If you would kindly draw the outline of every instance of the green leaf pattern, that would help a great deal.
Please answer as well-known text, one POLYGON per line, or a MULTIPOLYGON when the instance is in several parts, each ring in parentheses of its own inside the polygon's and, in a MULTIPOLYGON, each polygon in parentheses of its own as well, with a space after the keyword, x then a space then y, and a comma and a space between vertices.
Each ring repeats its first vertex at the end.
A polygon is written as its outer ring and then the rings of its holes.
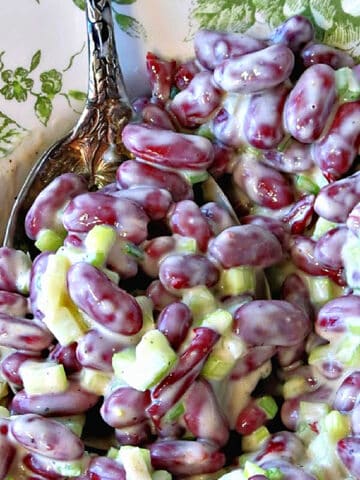
POLYGON ((2 112, 0 110, 0 157, 4 156, 12 150, 18 142, 21 137, 25 134, 26 130, 2 112))

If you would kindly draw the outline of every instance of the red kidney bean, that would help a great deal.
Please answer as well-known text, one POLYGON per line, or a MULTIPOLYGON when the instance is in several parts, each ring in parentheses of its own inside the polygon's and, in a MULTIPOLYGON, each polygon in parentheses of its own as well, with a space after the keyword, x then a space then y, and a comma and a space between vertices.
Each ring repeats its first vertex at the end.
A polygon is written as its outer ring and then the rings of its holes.
POLYGON ((211 386, 206 380, 199 379, 190 386, 184 398, 185 408, 184 420, 189 431, 197 438, 205 440, 221 447, 227 443, 229 436, 229 427, 226 418, 221 409, 217 399, 211 386))
POLYGON ((150 395, 149 391, 141 392, 129 387, 120 387, 112 392, 107 396, 105 398, 100 411, 103 420, 109 425, 115 428, 120 428, 127 427, 141 423, 147 419, 146 410, 150 403, 150 395))
MULTIPOLYGON (((84 246, 84 242, 86 235, 86 233, 72 232, 70 230, 64 240, 64 241, 63 245, 67 247, 69 246, 71 247, 80 248, 84 246)), ((39 257, 36 257, 35 259, 35 260, 39 257)), ((46 253, 50 253, 48 252, 43 252, 46 253)))
POLYGON ((182 289, 189 288, 199 285, 203 285, 210 287, 216 284, 219 278, 219 271, 211 261, 206 256, 195 254, 170 254, 161 262, 159 272, 159 278, 164 287, 171 293, 181 292, 182 289))
POLYGON ((309 318, 313 318, 313 310, 308 289, 301 277, 294 272, 286 277, 283 284, 281 288, 281 298, 302 309, 309 318))
POLYGON ((5 480, 15 457, 16 451, 14 447, 6 436, 0 434, 0 449, 1 453, 0 458, 0 479, 5 480))
POLYGON ((42 417, 35 414, 25 414, 16 417, 12 420, 10 426, 11 432, 14 437, 25 449, 51 458, 55 460, 68 461, 74 460, 80 458, 84 452, 84 446, 81 440, 69 429, 64 425, 56 421, 42 417))
POLYGON ((335 70, 344 67, 354 67, 354 61, 352 57, 347 53, 334 47, 328 45, 317 43, 310 43, 305 46, 301 52, 301 57, 303 61, 304 66, 307 68, 315 64, 326 64, 330 66, 335 70))
POLYGON ((27 284, 30 277, 31 261, 30 259, 23 251, 3 246, 4 247, 0 247, 0 290, 11 292, 16 292, 21 293, 21 282, 25 285, 27 284))
POLYGON ((265 411, 256 403, 256 399, 250 399, 249 403, 240 411, 237 417, 236 421, 235 430, 242 435, 248 435, 252 433, 266 423, 267 417, 265 411))
POLYGON ((347 330, 347 320, 360 316, 360 296, 354 295, 348 295, 346 296, 338 297, 328 302, 322 307, 318 313, 315 325, 315 329, 317 334, 329 341, 333 340, 334 336, 339 337, 347 330))
POLYGON ((313 195, 305 195, 299 199, 282 218, 282 221, 289 227, 292 234, 302 234, 309 226, 313 220, 315 196, 313 195))
POLYGON ((77 382, 73 380, 69 380, 69 384, 68 388, 65 392, 57 393, 33 395, 29 395, 23 390, 16 393, 11 402, 10 409, 15 414, 20 414, 33 413, 47 417, 50 416, 60 416, 77 415, 85 412, 94 406, 97 402, 99 397, 93 393, 83 390, 77 382))
POLYGON ((199 67, 195 59, 194 60, 190 60, 177 66, 176 71, 174 75, 174 83, 176 87, 180 90, 184 89, 188 86, 192 79, 199 71, 199 67))
POLYGON ((37 302, 39 293, 41 292, 41 278, 46 270, 48 262, 49 257, 51 253, 49 252, 43 252, 35 258, 31 268, 30 279, 30 300, 31 310, 33 314, 36 319, 43 320, 44 314, 40 309, 37 302))
POLYGON ((152 52, 148 52, 146 56, 146 63, 147 71, 150 81, 152 92, 152 97, 162 102, 166 102, 169 98, 172 81, 176 66, 176 62, 174 60, 168 61, 161 59, 152 52))
POLYGON ((210 241, 208 251, 209 255, 222 265, 225 268, 230 268, 236 266, 247 265, 265 268, 280 261, 283 255, 281 246, 278 240, 273 234, 257 225, 241 225, 228 228, 222 232, 214 239, 210 241))
POLYGON ((82 366, 79 362, 76 355, 77 344, 74 342, 65 346, 58 344, 51 351, 49 355, 49 359, 53 360, 63 365, 67 373, 71 374, 80 371, 82 366))
POLYGON ((233 94, 226 97, 221 108, 211 121, 211 130, 217 141, 221 142, 229 147, 236 148, 241 147, 244 143, 241 115, 246 106, 244 96, 233 94))
POLYGON ((167 111, 166 111, 158 105, 150 103, 144 106, 141 113, 143 122, 152 126, 160 128, 167 130, 174 130, 174 126, 169 115, 167 111))
POLYGON ((134 277, 138 271, 138 265, 137 260, 131 255, 127 252, 130 246, 131 248, 131 242, 124 240, 117 236, 114 244, 111 248, 108 255, 106 262, 107 267, 112 270, 118 273, 122 279, 134 277))
POLYGON ((118 186, 124 189, 141 186, 150 186, 168 190, 171 194, 174 201, 178 201, 193 198, 193 192, 190 184, 182 176, 175 172, 161 169, 136 160, 128 160, 121 164, 118 169, 116 175, 116 179, 118 186))
POLYGON ((25 318, 14 317, 0 312, 0 345, 6 347, 33 352, 38 352, 49 347, 53 339, 51 333, 34 320, 29 320, 25 318))
POLYGON ((121 445, 127 445, 140 446, 146 443, 148 443, 151 437, 152 433, 150 425, 148 421, 144 421, 144 422, 130 426, 121 429, 119 428, 115 429, 115 435, 117 442, 121 445))
POLYGON ((280 84, 288 78, 294 66, 294 56, 291 50, 287 47, 280 44, 276 44, 252 53, 248 53, 238 58, 230 58, 224 61, 215 68, 214 73, 214 80, 222 89, 229 92, 250 93, 273 87, 280 84))
POLYGON ((228 211, 222 206, 215 202, 208 202, 200 207, 201 212, 202 216, 206 219, 213 235, 217 235, 227 228, 234 226, 234 221, 228 211))
POLYGON ((106 372, 112 372, 112 358, 113 354, 121 350, 123 346, 109 335, 105 335, 100 331, 93 329, 87 332, 83 337, 79 339, 76 351, 76 357, 77 361, 81 366, 95 369, 106 372))
POLYGON ((233 171, 233 178, 236 184, 249 196, 251 200, 260 205, 266 207, 273 209, 279 209, 291 204, 294 199, 293 193, 290 184, 287 180, 281 173, 266 165, 254 160, 243 158, 237 164, 233 171))
POLYGON ((159 280, 155 280, 151 282, 146 291, 146 297, 150 298, 156 311, 160 311, 168 305, 173 302, 178 301, 178 297, 169 293, 164 287, 159 280))
POLYGON ((250 36, 238 33, 232 33, 212 31, 203 29, 198 31, 195 35, 194 40, 194 46, 196 57, 202 66, 210 70, 214 69, 225 60, 231 58, 236 58, 248 53, 263 49, 267 45, 264 41, 253 38, 250 36))
POLYGON ((255 461, 261 465, 266 462, 277 458, 292 463, 296 463, 301 459, 304 454, 304 446, 301 440, 294 433, 286 431, 281 431, 271 435, 269 439, 265 441, 260 451, 255 457, 255 461))
POLYGON ((171 194, 166 190, 161 188, 148 186, 140 186, 127 189, 119 190, 111 195, 117 198, 124 198, 132 201, 140 205, 144 210, 150 219, 155 220, 163 219, 168 211, 172 202, 171 194))
MULTIPOLYGON (((23 465, 32 472, 40 476, 41 480, 44 478, 50 480, 62 480, 65 478, 56 471, 53 465, 52 459, 47 458, 42 455, 32 454, 34 453, 28 453, 23 459, 23 465)), ((36 477, 37 480, 40 477, 36 477)))
POLYGON ((340 412, 345 413, 352 411, 359 402, 360 398, 360 370, 353 372, 345 378, 340 386, 337 391, 333 403, 333 408, 340 411, 340 412))
POLYGON ((148 276, 155 278, 158 276, 160 264, 163 259, 175 250, 176 246, 176 241, 174 236, 160 236, 153 239, 144 242, 142 246, 144 254, 144 257, 141 263, 142 268, 148 276))
POLYGON ((188 347, 180 357, 176 365, 172 370, 152 391, 152 404, 148 407, 148 411, 156 426, 165 414, 184 394, 199 375, 206 360, 213 347, 219 338, 219 334, 213 330, 205 327, 194 328, 195 336, 188 347))
POLYGON ((344 103, 338 107, 330 127, 325 136, 318 142, 313 145, 313 158, 316 163, 324 173, 332 179, 338 178, 347 172, 354 162, 360 146, 360 100, 358 101, 344 103))
POLYGON ((208 170, 211 175, 215 178, 218 178, 225 174, 230 168, 231 163, 235 155, 235 151, 231 148, 221 143, 213 143, 214 155, 214 160, 212 164, 208 170))
POLYGON ((249 480, 265 480, 269 477, 264 476, 266 475, 256 474, 258 475, 251 475, 253 476, 249 477, 249 480))
POLYGON ((204 170, 212 163, 214 154, 211 142, 206 138, 199 136, 174 132, 157 128, 151 128, 144 124, 127 124, 123 130, 122 135, 124 144, 129 151, 140 158, 156 165, 177 169, 204 170))
POLYGON ((123 466, 118 462, 108 457, 102 456, 104 457, 93 457, 86 471, 87 475, 86 480, 126 480, 126 473, 123 466))
POLYGON ((355 235, 360 236, 360 203, 359 201, 350 212, 348 217, 346 221, 346 225, 350 231, 354 233, 355 235))
POLYGON ((29 313, 29 306, 28 299, 21 295, 17 293, 0 290, 0 313, 6 313, 10 315, 15 316, 22 317, 29 313))
POLYGON ((131 102, 134 112, 139 115, 143 110, 145 107, 151 103, 149 97, 145 96, 141 96, 137 97, 131 102))
POLYGON ((297 52, 306 44, 314 38, 314 29, 310 20, 302 15, 294 15, 288 19, 274 30, 270 36, 271 41, 274 43, 280 43, 285 45, 295 52, 297 52))
POLYGON ((200 250, 204 252, 212 235, 210 227, 207 221, 202 214, 198 205, 193 200, 184 200, 175 204, 168 214, 169 220, 169 225, 173 233, 177 233, 186 237, 190 237, 195 239, 200 250))
POLYGON ((243 125, 245 137, 248 143, 256 148, 266 150, 276 148, 282 140, 284 133, 282 122, 282 115, 286 97, 289 91, 289 87, 283 84, 276 87, 252 94, 246 111, 243 125))
POLYGON ((289 246, 290 234, 288 230, 286 225, 282 221, 275 218, 269 217, 262 215, 248 215, 241 218, 241 223, 247 225, 247 224, 252 225, 258 226, 262 228, 267 230, 275 236, 279 241, 285 252, 289 246))
POLYGON ((67 280, 69 295, 77 306, 94 320, 98 324, 113 332, 125 335, 132 335, 138 332, 142 326, 142 313, 140 308, 134 297, 111 282, 105 274, 91 265, 84 262, 80 262, 71 266, 67 274, 67 280))
POLYGON ((245 354, 238 359, 231 373, 231 380, 237 380, 245 376, 249 373, 257 369, 270 359, 276 352, 276 346, 252 346, 247 349, 245 354))
POLYGON ((4 377, 6 381, 19 387, 23 387, 23 382, 21 377, 19 373, 19 369, 24 362, 28 360, 42 360, 35 354, 19 352, 14 352, 5 356, 1 361, 0 367, 2 376, 4 377))
POLYGON ((280 471, 282 480, 316 480, 316 477, 308 473, 301 467, 282 460, 270 460, 261 464, 261 468, 263 468, 266 470, 276 469, 280 471))
POLYGON ((167 338, 173 349, 177 350, 185 339, 192 324, 192 312, 186 304, 177 301, 169 304, 162 309, 157 320, 157 329, 163 333, 167 338))
POLYGON ((292 138, 285 146, 284 150, 270 150, 262 152, 261 159, 262 162, 271 167, 282 172, 289 173, 295 173, 309 170, 313 165, 313 161, 311 151, 311 145, 298 142, 292 138))
POLYGON ((209 117, 220 105, 222 97, 222 92, 213 82, 211 72, 203 71, 196 74, 185 89, 181 91, 175 96, 170 105, 170 110, 175 116, 181 125, 188 127, 193 127, 205 123, 209 117))
POLYGON ((329 184, 322 188, 317 196, 314 205, 315 212, 320 216, 332 222, 345 223, 350 212, 360 200, 360 171, 348 177, 329 184))
POLYGON ((336 450, 342 462, 348 470, 350 474, 356 478, 360 478, 360 436, 349 436, 338 441, 336 450))
POLYGON ((341 250, 343 246, 346 241, 348 234, 348 229, 345 227, 338 227, 330 230, 320 237, 320 238, 316 243, 314 250, 314 257, 319 263, 325 267, 332 269, 339 269, 343 267, 343 262, 341 254, 341 250))
POLYGON ((89 192, 78 196, 71 200, 64 212, 63 217, 64 225, 66 229, 76 232, 87 232, 92 229, 95 225, 102 224, 114 226, 119 235, 136 244, 141 242, 147 238, 147 226, 149 219, 139 204, 125 198, 115 198, 112 196, 94 192, 89 192))
POLYGON ((164 440, 153 443, 149 446, 151 455, 151 460, 152 464, 155 469, 165 469, 174 475, 184 476, 202 474, 215 472, 221 468, 225 462, 225 455, 221 452, 217 450, 211 445, 205 442, 185 440, 164 440))
POLYGON ((284 122, 285 128, 294 138, 303 143, 311 143, 319 138, 324 129, 330 113, 334 105, 336 98, 335 77, 334 70, 329 66, 320 64, 312 66, 305 71, 298 80, 293 89, 291 90, 285 103, 284 112, 284 122))
POLYGON ((36 239, 41 229, 51 229, 59 232, 63 231, 60 213, 69 201, 76 196, 87 191, 87 184, 84 178, 74 173, 66 173, 55 178, 50 184, 46 186, 36 198, 26 216, 25 223, 26 234, 32 239, 36 239))
POLYGON ((250 345, 261 345, 290 346, 295 345, 310 332, 310 322, 308 316, 299 308, 286 301, 280 300, 254 300, 239 307, 234 314, 234 332, 250 345))

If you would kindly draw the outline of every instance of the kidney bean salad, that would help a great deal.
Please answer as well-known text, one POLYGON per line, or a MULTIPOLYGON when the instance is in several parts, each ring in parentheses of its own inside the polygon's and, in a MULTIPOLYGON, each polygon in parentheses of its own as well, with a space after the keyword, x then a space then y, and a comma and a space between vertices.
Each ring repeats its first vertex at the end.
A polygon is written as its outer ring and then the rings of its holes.
POLYGON ((323 480, 360 479, 360 186, 359 158, 360 136, 360 68, 347 53, 315 41, 313 25, 303 16, 292 17, 276 29, 266 41, 235 33, 200 30, 194 38, 195 59, 181 64, 148 53, 146 59, 152 95, 133 101, 138 120, 123 129, 123 142, 133 157, 119 165, 114 183, 90 192, 84 178, 73 173, 61 175, 42 191, 27 214, 25 228, 39 252, 32 260, 27 253, 6 247, 0 248, 0 480, 58 480, 76 477, 82 480, 166 480, 170 479, 273 480, 323 480), (222 185, 239 220, 226 202, 208 195, 210 174, 222 185))

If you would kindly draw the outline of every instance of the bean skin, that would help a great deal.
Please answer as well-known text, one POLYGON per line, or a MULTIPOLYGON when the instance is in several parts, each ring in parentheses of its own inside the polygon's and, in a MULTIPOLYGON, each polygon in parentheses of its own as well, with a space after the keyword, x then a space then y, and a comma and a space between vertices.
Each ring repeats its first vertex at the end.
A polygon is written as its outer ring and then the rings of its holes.
POLYGON ((346 241, 348 233, 348 229, 344 227, 337 227, 326 232, 316 243, 314 251, 314 256, 317 261, 322 265, 328 268, 335 269, 339 269, 343 267, 343 262, 341 254, 341 250, 343 246, 346 241))
POLYGON ((282 480, 294 480, 292 479, 301 480, 316 480, 316 477, 308 473, 302 468, 292 464, 290 462, 286 462, 282 460, 270 460, 263 463, 262 462, 261 467, 265 469, 273 469, 271 468, 277 469, 281 471, 282 477, 281 475, 282 480))
POLYGON ((347 329, 346 323, 348 319, 355 318, 360 316, 360 296, 356 295, 348 295, 346 296, 339 297, 328 302, 322 307, 318 313, 315 326, 316 333, 326 340, 330 341, 342 335, 347 329))
POLYGON ((301 459, 304 454, 304 446, 301 440, 294 433, 286 431, 281 431, 271 435, 269 439, 265 441, 259 453, 255 456, 255 461, 262 465, 266 462, 274 459, 274 458, 292 463, 296 463, 301 459))
POLYGON ((302 234, 308 228, 311 223, 313 219, 315 196, 313 195, 304 195, 293 205, 287 213, 283 216, 282 221, 290 228, 291 234, 302 234))
POLYGON ((1 371, 2 376, 9 382, 19 387, 23 387, 23 382, 21 377, 19 373, 19 369, 24 362, 28 360, 40 360, 42 359, 35 354, 19 352, 12 352, 3 358, 0 365, 1 371))
MULTIPOLYGON (((23 464, 27 469, 36 474, 39 475, 41 479, 45 478, 48 480, 63 480, 63 476, 56 472, 53 459, 50 459, 44 456, 33 453, 28 453, 23 459, 23 464)), ((35 480, 38 480, 39 477, 35 477, 35 480)))
POLYGON ((263 229, 267 230, 275 236, 279 241, 284 251, 286 251, 288 248, 290 240, 290 232, 289 232, 286 224, 280 220, 270 217, 263 215, 247 215, 241 218, 241 223, 248 225, 248 224, 258 226, 263 229))
POLYGON ((0 312, 0 345, 5 347, 14 348, 18 350, 22 350, 34 352, 39 352, 49 347, 53 339, 51 333, 34 320, 29 320, 25 318, 14 317, 0 312))
POLYGON ((29 311, 29 306, 28 299, 20 294, 13 292, 11 292, 0 290, 0 313, 6 313, 13 316, 24 317, 29 311))
POLYGON ((109 425, 115 428, 122 428, 127 427, 141 423, 147 419, 146 410, 150 403, 150 395, 149 391, 141 392, 129 387, 120 387, 109 394, 111 395, 105 397, 104 402, 100 410, 101 415, 104 421, 109 425))
POLYGON ((52 349, 49 355, 49 359, 61 364, 64 366, 66 373, 70 374, 81 371, 82 366, 79 362, 76 355, 77 343, 74 342, 66 346, 58 344, 52 349))
POLYGON ((262 152, 261 161, 267 165, 281 172, 290 173, 297 173, 311 169, 314 165, 311 150, 311 145, 298 142, 293 139, 288 143, 287 143, 283 151, 277 150, 270 150, 262 152))
POLYGON ((155 280, 151 282, 146 291, 146 296, 152 301, 155 311, 160 311, 168 305, 173 302, 178 301, 177 297, 168 292, 159 280, 155 280))
POLYGON ((192 315, 191 311, 187 305, 181 302, 173 302, 166 306, 162 309, 157 320, 157 329, 165 335, 173 349, 177 350, 185 339, 192 323, 192 315))
POLYGON ((348 470, 350 474, 354 476, 355 479, 360 477, 360 436, 349 436, 342 439, 337 443, 337 453, 341 460, 348 470))
POLYGON ((346 221, 346 225, 351 232, 352 232, 359 237, 360 237, 360 203, 359 201, 350 212, 348 217, 346 221))
POLYGON ((289 76, 294 66, 294 56, 291 50, 283 45, 273 45, 256 52, 246 54, 238 58, 231 58, 224 61, 214 69, 214 79, 221 89, 229 92, 246 93, 250 93, 273 87, 285 81, 289 76))
POLYGON ((301 277, 297 273, 293 273, 287 276, 281 288, 281 297, 285 300, 302 309, 309 318, 313 318, 313 312, 308 289, 305 284, 301 277))
POLYGON ((297 52, 305 45, 313 39, 314 35, 314 29, 310 20, 301 15, 294 15, 288 19, 274 30, 269 39, 274 43, 280 43, 285 45, 290 48, 293 52, 297 52))
POLYGON ((104 457, 93 457, 87 469, 86 473, 87 475, 85 480, 126 480, 126 473, 123 466, 118 462, 108 457, 102 456, 104 457))
POLYGON ((216 202, 208 202, 200 207, 201 212, 202 216, 206 219, 213 235, 217 235, 227 228, 233 226, 234 226, 234 221, 228 211, 216 202))
POLYGON ((206 138, 194 135, 178 133, 156 128, 150 128, 144 124, 127 124, 123 130, 122 134, 123 142, 130 152, 144 160, 156 165, 176 169, 203 170, 210 166, 213 160, 214 152, 210 141, 206 138))
POLYGON ((268 345, 269 346, 249 346, 245 354, 239 358, 231 372, 231 380, 239 380, 260 367, 266 362, 274 356, 276 352, 276 347, 268 345))
POLYGON ((76 349, 76 361, 82 366, 106 372, 112 372, 112 358, 113 354, 121 350, 123 346, 110 336, 105 335, 101 332, 95 329, 91 329, 83 337, 79 339, 76 349))
POLYGON ((234 314, 234 332, 250 345, 260 345, 291 346, 296 344, 310 332, 310 323, 309 319, 302 310, 283 300, 255 300, 239 307, 234 314))
POLYGON ((176 87, 180 90, 184 90, 188 86, 192 79, 199 71, 199 66, 195 59, 190 60, 185 62, 178 65, 174 77, 174 83, 176 87))
POLYGON ((0 247, 0 290, 4 290, 4 291, 21 293, 20 282, 27 286, 30 278, 31 260, 23 251, 7 247, 0 247), (19 281, 23 278, 23 282, 19 281))
POLYGON ((167 130, 175 130, 170 116, 167 111, 162 108, 158 105, 151 103, 147 103, 142 110, 141 114, 143 122, 151 126, 156 127, 167 130))
POLYGON ((214 239, 209 243, 208 254, 218 262, 225 268, 229 268, 243 265, 247 265, 265 268, 278 262, 282 259, 283 254, 281 246, 278 240, 273 234, 257 225, 242 225, 228 228, 222 232, 214 239), (240 244, 243 248, 237 248, 240 244))
POLYGON ((79 459, 84 452, 84 446, 81 440, 69 429, 62 424, 53 420, 47 419, 35 414, 25 414, 14 418, 10 425, 11 433, 14 437, 22 446, 28 450, 56 460, 65 461, 69 461, 79 459))
POLYGON ((0 435, 0 449, 1 453, 0 458, 0 480, 4 480, 9 472, 12 463, 15 457, 16 451, 14 447, 10 442, 6 435, 0 435))
POLYGON ((148 443, 151 437, 152 433, 150 425, 148 421, 142 421, 144 422, 129 426, 115 429, 115 437, 117 441, 120 445, 125 445, 140 446, 148 443))
POLYGON ((144 253, 144 257, 141 263, 142 268, 146 274, 153 278, 158 277, 160 264, 164 258, 173 252, 176 248, 176 241, 174 236, 159 236, 153 239, 145 241, 142 245, 142 248, 144 253))
POLYGON ((147 71, 151 86, 152 92, 152 97, 157 100, 161 102, 166 102, 169 98, 172 81, 176 66, 176 61, 167 61, 160 58, 153 53, 149 51, 146 56, 146 63, 147 71))
POLYGON ((41 278, 46 270, 48 264, 48 260, 51 253, 49 252, 44 252, 36 257, 32 265, 30 277, 30 300, 31 310, 35 318, 41 320, 44 318, 44 313, 40 309, 37 302, 39 294, 41 293, 41 278))
POLYGON ((69 295, 77 306, 94 320, 96 323, 113 332, 125 335, 132 335, 138 332, 142 326, 142 312, 136 300, 129 294, 110 281, 104 273, 91 265, 84 262, 80 262, 71 266, 67 274, 67 280, 69 295))
POLYGON ((301 52, 301 57, 303 61, 304 66, 307 68, 315 64, 326 64, 330 66, 335 70, 344 67, 354 67, 354 61, 351 56, 344 51, 338 49, 334 47, 328 45, 315 43, 310 43, 305 46, 301 52))
POLYGON ((333 403, 333 408, 343 413, 351 412, 359 402, 360 398, 360 371, 358 370, 353 372, 345 378, 340 386, 337 391, 333 403))

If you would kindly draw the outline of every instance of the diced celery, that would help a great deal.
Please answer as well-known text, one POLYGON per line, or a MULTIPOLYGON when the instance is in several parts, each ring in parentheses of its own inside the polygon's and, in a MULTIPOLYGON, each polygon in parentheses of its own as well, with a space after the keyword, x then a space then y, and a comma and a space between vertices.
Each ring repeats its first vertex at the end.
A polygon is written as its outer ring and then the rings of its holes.
POLYGON ((126 242, 124 241, 122 245, 123 254, 124 253, 132 257, 137 260, 143 260, 144 256, 144 254, 143 250, 136 245, 130 242, 126 242))
POLYGON ((215 355, 211 354, 208 358, 204 365, 201 373, 203 377, 209 380, 219 381, 226 377, 229 374, 233 367, 235 362, 233 361, 227 361, 215 355))
POLYGON ((321 345, 316 347, 311 351, 309 355, 308 360, 309 365, 315 365, 323 362, 326 358, 330 358, 334 357, 334 354, 332 350, 332 346, 329 344, 325 344, 327 345, 321 345))
POLYGON ((97 370, 89 368, 82 368, 80 378, 80 384, 84 389, 88 391, 96 394, 103 397, 111 380, 111 374, 97 370))
POLYGON ((143 317, 143 325, 141 331, 141 335, 147 331, 155 328, 155 324, 153 314, 153 305, 152 300, 144 295, 140 295, 142 296, 136 296, 135 299, 139 305, 142 311, 143 317))
POLYGON ((57 310, 59 306, 67 304, 68 301, 70 301, 67 290, 66 281, 67 272, 71 265, 69 259, 60 254, 51 254, 48 258, 47 268, 41 278, 41 287, 38 299, 39 308, 43 311, 45 315, 49 313, 57 310))
POLYGON ((338 410, 333 410, 324 417, 323 424, 325 430, 334 443, 350 434, 351 430, 349 416, 341 414, 338 410))
POLYGON ((283 395, 284 399, 288 399, 296 397, 308 391, 308 384, 305 378, 304 378, 300 376, 293 376, 284 383, 283 388, 283 395))
POLYGON ((246 347, 242 340, 231 332, 227 335, 223 336, 215 345, 204 365, 202 371, 202 375, 209 380, 220 381, 228 375, 232 369, 235 363, 245 351, 246 347))
POLYGON ((248 461, 246 461, 244 467, 244 472, 245 478, 249 479, 251 477, 257 475, 266 475, 266 471, 262 468, 260 467, 256 464, 252 462, 248 461))
POLYGON ((232 315, 227 311, 222 309, 218 309, 206 315, 201 322, 201 326, 210 328, 216 331, 220 334, 224 334, 228 330, 230 329, 233 321, 232 315))
POLYGON ((270 432, 265 426, 261 426, 253 432, 251 434, 243 436, 241 444, 244 452, 251 452, 257 450, 261 446, 263 442, 270 438, 270 432))
POLYGON ((278 407, 274 399, 270 396, 266 395, 256 400, 257 405, 264 411, 268 419, 273 419, 277 413, 278 411, 278 407))
POLYGON ((222 296, 231 296, 240 295, 246 293, 251 293, 255 292, 256 284, 256 273, 254 267, 244 266, 240 266, 238 267, 234 267, 227 269, 222 270, 219 281, 218 286, 219 291, 222 296))
POLYGON ((122 446, 119 451, 117 460, 121 462, 125 470, 127 480, 152 480, 151 474, 153 470, 151 464, 150 453, 148 450, 137 447, 131 446, 122 446))
POLYGON ((320 187, 309 177, 303 174, 299 174, 295 175, 295 186, 297 190, 311 194, 317 195, 320 191, 320 187))
POLYGON ((170 480, 172 479, 172 475, 168 472, 164 470, 158 470, 152 473, 152 480, 170 480))
POLYGON ((340 341, 336 344, 336 351, 335 353, 336 359, 348 367, 360 368, 360 346, 358 337, 350 334, 342 336, 340 341))
POLYGON ((190 309, 192 313, 195 325, 199 323, 205 315, 212 312, 217 309, 217 304, 216 300, 214 296, 209 289, 204 286, 198 286, 185 290, 182 297, 182 302, 186 304, 190 309))
POLYGON ((67 461, 63 461, 55 460, 51 459, 51 465, 56 472, 60 475, 67 478, 78 477, 85 471, 88 461, 85 456, 79 460, 67 461))
POLYGON ((119 449, 114 447, 110 447, 108 451, 106 456, 109 458, 116 460, 117 456, 118 458, 119 449))
POLYGON ((84 414, 80 414, 78 415, 74 415, 67 417, 54 417, 54 421, 55 420, 67 426, 73 433, 79 437, 81 437, 84 425, 85 425, 86 416, 84 414))
POLYGON ((265 476, 270 480, 282 480, 284 476, 284 475, 279 468, 273 467, 272 468, 266 469, 266 473, 265 476))
POLYGON ((309 291, 310 297, 311 302, 319 308, 329 301, 336 297, 335 286, 334 282, 329 278, 325 276, 319 276, 303 275, 307 282, 309 291))
POLYGON ((9 392, 8 387, 8 385, 6 381, 0 380, 0 399, 2 399, 6 397, 7 396, 9 392))
POLYGON ((319 217, 316 222, 312 236, 313 240, 317 240, 330 230, 338 226, 338 224, 329 221, 322 217, 319 217))
POLYGON ((177 419, 185 412, 185 408, 183 403, 181 402, 179 402, 173 406, 165 415, 164 418, 165 422, 172 422, 177 419))
POLYGON ((0 406, 0 418, 6 418, 10 417, 10 413, 8 409, 3 406, 0 406))
POLYGON ((352 335, 356 335, 359 336, 360 334, 360 326, 359 317, 355 316, 353 317, 347 317, 345 321, 347 327, 349 331, 352 335))
POLYGON ((196 239, 179 235, 174 235, 174 236, 176 240, 176 246, 175 250, 178 252, 191 253, 196 253, 198 249, 196 239))
POLYGON ((102 266, 106 260, 109 253, 116 240, 117 235, 115 229, 108 225, 95 225, 87 234, 85 238, 84 243, 86 249, 87 255, 87 260, 95 266, 102 266))
POLYGON ((46 361, 40 362, 28 360, 22 364, 19 370, 19 373, 23 382, 25 392, 29 395, 46 394, 62 392, 66 391, 68 387, 68 382, 63 364, 58 364, 54 362, 46 361))
POLYGON ((335 71, 335 79, 338 98, 341 103, 346 102, 360 100, 360 84, 357 78, 350 67, 344 67, 335 71))
POLYGON ((317 475, 317 479, 322 477, 318 475, 320 473, 324 480, 328 478, 338 479, 343 478, 343 465, 340 466, 338 456, 333 454, 335 446, 326 432, 321 432, 314 437, 307 450, 308 457, 314 462, 314 471, 317 475))
POLYGON ((190 182, 192 185, 198 183, 203 182, 207 179, 209 175, 207 171, 206 170, 202 171, 183 170, 180 172, 184 175, 188 182, 190 182))
POLYGON ((36 248, 38 248, 41 252, 48 251, 55 251, 62 246, 65 236, 65 231, 61 234, 52 230, 48 229, 44 229, 39 232, 39 234, 35 243, 36 248))
POLYGON ((201 125, 200 126, 196 131, 196 134, 200 136, 207 138, 212 141, 215 138, 213 133, 211 129, 210 123, 205 123, 201 125))

